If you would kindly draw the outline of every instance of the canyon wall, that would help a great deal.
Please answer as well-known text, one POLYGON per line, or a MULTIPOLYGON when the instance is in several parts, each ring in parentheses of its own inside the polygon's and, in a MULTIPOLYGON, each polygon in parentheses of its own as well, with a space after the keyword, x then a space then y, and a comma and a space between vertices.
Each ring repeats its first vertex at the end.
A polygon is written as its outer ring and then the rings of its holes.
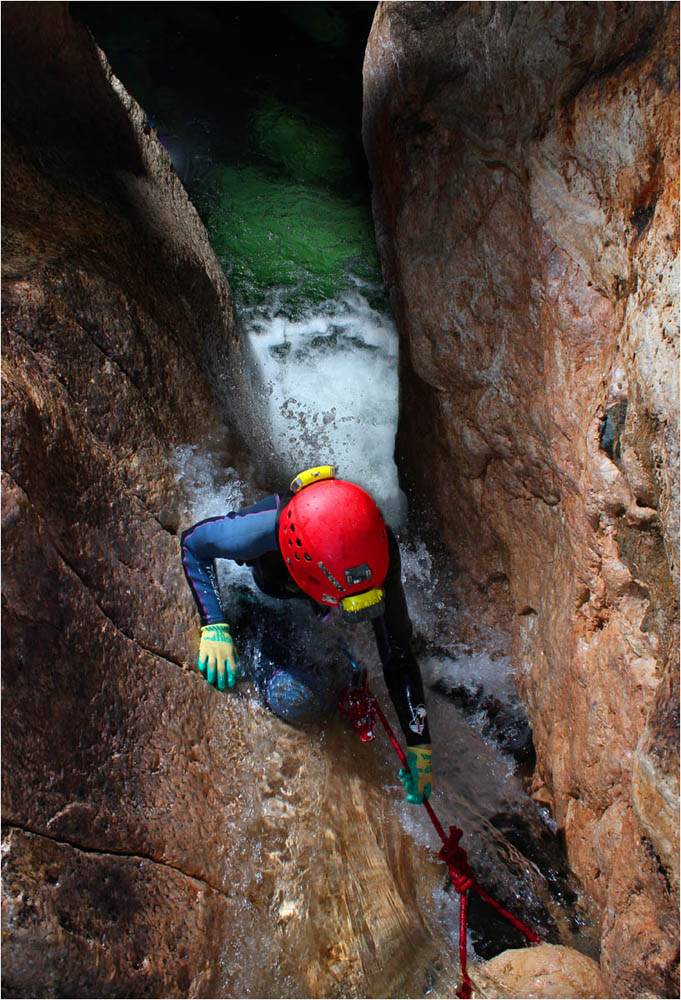
MULTIPOLYGON (((178 530, 183 509, 172 461, 174 446, 198 443, 211 432, 215 404, 202 369, 205 339, 226 346, 236 336, 229 290, 208 248, 203 228, 142 112, 114 79, 87 33, 72 22, 65 4, 17 4, 3 8, 3 526, 2 667, 3 991, 12 996, 170 995, 209 988, 217 979, 207 960, 225 934, 225 898, 192 827, 201 811, 195 776, 211 774, 208 748, 200 738, 216 710, 184 668, 195 640, 195 616, 178 564, 178 530)), ((225 797, 215 781, 203 779, 202 793, 217 818, 225 812, 225 797)))
POLYGON ((401 415, 397 456, 415 511, 430 524, 445 540, 471 607, 512 627, 519 683, 533 726, 537 755, 534 795, 550 807, 566 839, 571 864, 602 914, 602 967, 615 996, 676 996, 678 992, 678 56, 678 5, 665 3, 379 3, 365 57, 363 135, 372 177, 376 236, 401 336, 401 415))
MULTIPOLYGON (((379 789, 386 779, 343 727, 326 738, 292 729, 263 712, 247 687, 228 697, 209 687, 192 667, 198 643, 197 617, 181 570, 178 533, 190 523, 173 456, 180 445, 248 468, 219 417, 213 386, 227 379, 239 336, 230 291, 199 219, 143 112, 114 76, 91 38, 61 3, 14 3, 3 6, 3 341, 2 650, 3 994, 8 997, 311 996, 423 995, 423 981, 441 950, 413 899, 419 861, 379 789)), ((428 877, 436 885, 442 870, 433 864, 428 877)))

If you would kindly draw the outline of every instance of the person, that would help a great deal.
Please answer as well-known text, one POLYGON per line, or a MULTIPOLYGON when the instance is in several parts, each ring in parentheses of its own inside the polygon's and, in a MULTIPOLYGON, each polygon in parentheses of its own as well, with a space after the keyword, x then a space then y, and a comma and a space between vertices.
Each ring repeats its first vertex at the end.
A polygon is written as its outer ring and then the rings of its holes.
MULTIPOLYGON (((308 599, 321 618, 337 608, 348 623, 371 621, 388 691, 407 742, 407 767, 399 772, 410 803, 422 803, 432 792, 432 750, 421 673, 411 648, 412 630, 401 579, 401 562, 398 542, 372 497, 359 485, 337 478, 335 466, 327 465, 303 471, 291 483, 289 496, 272 495, 246 508, 203 520, 184 531, 180 539, 184 572, 199 613, 201 629, 198 669, 208 682, 222 691, 235 686, 240 669, 239 659, 220 599, 215 559, 227 559, 249 566, 258 589, 271 597, 308 599)), ((277 714, 287 717, 285 711, 278 710, 277 694, 270 688, 264 699, 277 714)), ((304 685, 304 677, 287 675, 286 682, 298 694, 304 685)))

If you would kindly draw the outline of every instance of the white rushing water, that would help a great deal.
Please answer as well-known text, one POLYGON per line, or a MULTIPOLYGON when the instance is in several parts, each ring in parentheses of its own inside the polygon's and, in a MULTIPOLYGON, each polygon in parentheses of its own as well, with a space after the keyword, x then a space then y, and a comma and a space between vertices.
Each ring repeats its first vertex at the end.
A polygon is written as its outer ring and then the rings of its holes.
POLYGON ((368 288, 357 280, 355 288, 294 321, 279 314, 276 294, 267 307, 245 313, 241 318, 248 345, 248 367, 255 398, 260 399, 259 416, 266 425, 280 465, 292 471, 292 476, 302 469, 321 464, 336 464, 339 477, 354 481, 370 491, 392 527, 399 528, 406 513, 406 500, 400 489, 393 456, 398 414, 397 358, 399 337, 391 316, 372 307, 367 296, 368 288))

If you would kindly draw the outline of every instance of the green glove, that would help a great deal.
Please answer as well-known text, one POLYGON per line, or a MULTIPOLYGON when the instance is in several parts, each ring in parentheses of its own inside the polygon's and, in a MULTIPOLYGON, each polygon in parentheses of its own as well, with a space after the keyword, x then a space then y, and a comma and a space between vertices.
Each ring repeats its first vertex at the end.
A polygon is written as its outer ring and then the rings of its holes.
POLYGON ((199 672, 204 676, 209 683, 216 686, 218 690, 223 691, 228 687, 234 688, 239 670, 239 658, 227 624, 214 624, 202 627, 198 661, 199 672))
POLYGON ((407 802, 414 804, 422 804, 424 799, 430 796, 432 789, 432 749, 430 744, 425 744, 408 748, 407 755, 407 762, 408 768, 399 770, 399 776, 407 792, 407 802))

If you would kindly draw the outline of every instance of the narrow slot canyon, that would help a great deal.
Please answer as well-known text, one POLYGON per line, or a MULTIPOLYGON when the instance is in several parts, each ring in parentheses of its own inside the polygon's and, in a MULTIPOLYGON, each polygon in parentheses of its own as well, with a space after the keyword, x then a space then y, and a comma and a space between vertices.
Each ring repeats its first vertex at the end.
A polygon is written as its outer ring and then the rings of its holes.
POLYGON ((220 565, 218 582, 246 672, 234 691, 218 692, 195 669, 200 625, 179 555, 183 531, 285 489, 296 473, 327 461, 372 493, 400 543, 404 584, 433 736, 433 803, 444 824, 457 824, 475 878, 543 939, 534 948, 470 893, 468 951, 472 996, 678 997, 679 447, 679 7, 677 3, 3 3, 2 663, 3 991, 6 997, 448 997, 459 995, 458 900, 424 811, 406 803, 388 739, 363 743, 337 711, 320 724, 290 726, 264 708, 248 666, 279 657, 345 674, 347 642, 398 730, 368 622, 348 628, 257 592, 248 566, 220 565))

